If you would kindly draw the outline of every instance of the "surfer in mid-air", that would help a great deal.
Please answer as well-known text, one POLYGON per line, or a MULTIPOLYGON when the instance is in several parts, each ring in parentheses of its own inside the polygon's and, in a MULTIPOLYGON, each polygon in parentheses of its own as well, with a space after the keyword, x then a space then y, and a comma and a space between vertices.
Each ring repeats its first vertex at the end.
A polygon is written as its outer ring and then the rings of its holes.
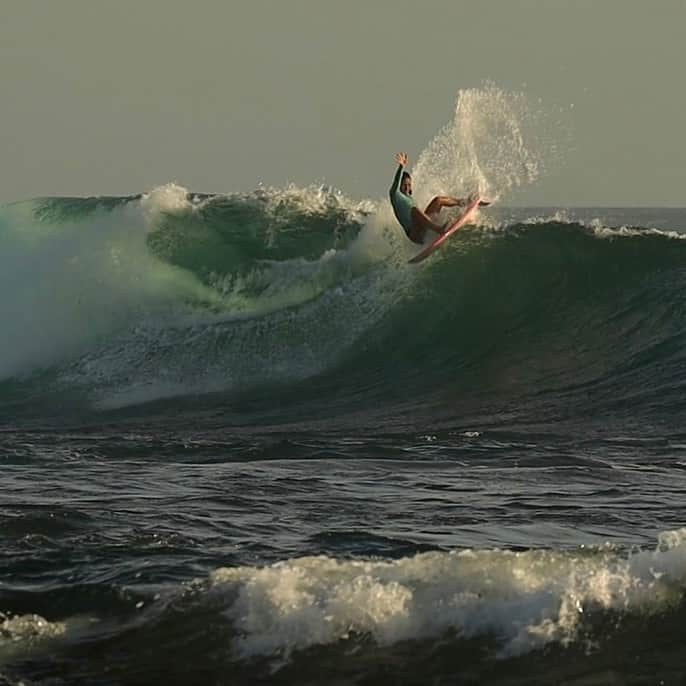
MULTIPOLYGON (((398 166, 389 194, 395 216, 410 240, 422 245, 426 232, 430 230, 441 236, 446 226, 437 224, 431 217, 436 216, 443 207, 467 206, 469 199, 461 199, 448 196, 438 196, 434 197, 423 212, 416 206, 412 197, 412 180, 410 174, 403 167, 407 165, 408 157, 406 153, 400 152, 395 155, 398 166)), ((491 203, 482 200, 478 205, 485 206, 491 203)))

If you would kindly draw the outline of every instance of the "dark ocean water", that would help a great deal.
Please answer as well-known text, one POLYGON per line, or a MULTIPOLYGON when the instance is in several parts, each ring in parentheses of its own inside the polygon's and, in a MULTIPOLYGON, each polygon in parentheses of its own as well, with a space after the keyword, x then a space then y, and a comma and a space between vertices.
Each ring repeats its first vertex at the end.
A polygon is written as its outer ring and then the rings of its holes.
POLYGON ((325 189, 283 189, 228 196, 193 195, 172 186, 132 198, 52 198, 0 206, 0 684, 104 684, 685 684, 686 505, 686 209, 490 209, 419 266, 406 264, 414 250, 391 220, 386 204, 357 202, 325 189))

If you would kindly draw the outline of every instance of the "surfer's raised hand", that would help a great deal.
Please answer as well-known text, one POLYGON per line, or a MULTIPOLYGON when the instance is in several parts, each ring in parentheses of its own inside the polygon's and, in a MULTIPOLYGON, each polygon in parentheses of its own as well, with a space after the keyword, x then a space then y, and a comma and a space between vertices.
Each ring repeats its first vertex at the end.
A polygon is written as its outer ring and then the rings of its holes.
POLYGON ((399 165, 406 166, 408 161, 408 157, 407 153, 401 152, 399 152, 395 154, 395 159, 399 165))

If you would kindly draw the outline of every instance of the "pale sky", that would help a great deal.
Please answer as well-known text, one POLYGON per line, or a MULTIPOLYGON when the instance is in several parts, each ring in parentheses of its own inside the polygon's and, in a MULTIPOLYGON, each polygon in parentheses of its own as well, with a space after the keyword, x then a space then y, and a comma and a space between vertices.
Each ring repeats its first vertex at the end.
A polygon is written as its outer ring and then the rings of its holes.
POLYGON ((491 81, 506 91, 522 91, 534 102, 566 111, 573 137, 560 167, 510 200, 518 205, 686 205, 686 92, 683 73, 686 66, 686 0, 213 0, 0 0, 0 91, 2 98, 0 137, 0 202, 49 195, 115 195, 141 192, 171 181, 200 192, 248 192, 259 185, 327 183, 356 198, 378 198, 386 192, 394 170, 393 153, 405 149, 414 160, 452 115, 457 91, 491 81))

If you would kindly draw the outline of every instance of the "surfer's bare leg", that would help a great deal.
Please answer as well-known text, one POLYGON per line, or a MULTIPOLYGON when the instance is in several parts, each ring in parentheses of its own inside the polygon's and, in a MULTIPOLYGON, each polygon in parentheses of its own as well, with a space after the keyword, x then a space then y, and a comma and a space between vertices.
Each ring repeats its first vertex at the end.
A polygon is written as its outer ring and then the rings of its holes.
POLYGON ((429 215, 438 214, 443 207, 465 206, 468 202, 466 199, 461 199, 448 196, 435 196, 427 206, 425 210, 425 214, 429 215))
MULTIPOLYGON (((457 206, 462 207, 467 206, 475 196, 473 196, 466 198, 457 198, 449 196, 436 196, 430 202, 425 211, 426 215, 433 215, 438 213, 444 207, 453 207, 457 206)), ((478 206, 487 206, 491 204, 490 201, 485 200, 481 200, 478 206)))
POLYGON ((414 206, 411 211, 412 223, 412 227, 409 236, 412 241, 419 243, 423 242, 426 231, 429 230, 434 232, 440 236, 444 232, 444 227, 431 220, 427 215, 414 206))

